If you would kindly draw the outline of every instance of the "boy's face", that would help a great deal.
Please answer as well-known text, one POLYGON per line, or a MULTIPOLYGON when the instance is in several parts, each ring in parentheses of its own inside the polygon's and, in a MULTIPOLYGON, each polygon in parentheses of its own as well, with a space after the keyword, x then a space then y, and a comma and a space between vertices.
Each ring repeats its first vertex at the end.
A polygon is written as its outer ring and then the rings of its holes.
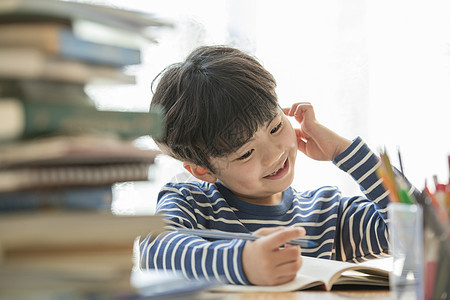
POLYGON ((237 151, 229 156, 215 160, 215 168, 219 171, 215 175, 219 181, 234 193, 240 199, 251 203, 262 204, 278 204, 281 200, 282 192, 291 185, 294 177, 294 168, 297 152, 297 141, 295 132, 287 117, 280 111, 276 117, 265 125, 260 127, 251 140, 237 151))

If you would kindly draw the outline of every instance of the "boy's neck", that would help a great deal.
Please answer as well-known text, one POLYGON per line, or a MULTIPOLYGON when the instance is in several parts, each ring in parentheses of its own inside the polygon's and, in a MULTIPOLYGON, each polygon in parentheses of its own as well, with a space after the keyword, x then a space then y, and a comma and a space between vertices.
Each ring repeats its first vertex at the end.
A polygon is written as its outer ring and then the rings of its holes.
POLYGON ((250 198, 244 197, 240 195, 235 195, 241 200, 252 204, 265 205, 277 205, 281 203, 283 195, 283 192, 279 192, 270 196, 262 198, 250 198))

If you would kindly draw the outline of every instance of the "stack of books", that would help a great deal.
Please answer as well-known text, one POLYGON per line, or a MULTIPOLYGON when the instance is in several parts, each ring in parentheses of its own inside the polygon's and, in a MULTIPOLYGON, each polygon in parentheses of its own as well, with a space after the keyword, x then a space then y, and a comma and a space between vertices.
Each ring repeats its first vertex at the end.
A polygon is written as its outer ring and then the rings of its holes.
POLYGON ((162 216, 116 216, 106 213, 84 212, 84 213, 54 211, 46 213, 8 214, 0 216, 0 239, 2 254, 0 265, 0 299, 113 299, 137 294, 136 288, 130 283, 134 260, 133 255, 134 241, 140 236, 145 236, 150 231, 161 233, 164 229, 162 216))
POLYGON ((163 230, 163 219, 158 216, 119 216, 111 214, 112 185, 119 182, 149 180, 149 169, 159 151, 137 147, 134 140, 145 135, 158 136, 164 131, 161 111, 138 112, 106 111, 97 109, 93 101, 85 92, 86 85, 94 83, 111 84, 135 84, 135 77, 125 73, 124 67, 141 64, 141 46, 153 40, 152 31, 171 25, 151 15, 85 3, 53 0, 0 0, 0 117, 0 237, 0 297, 28 296, 32 298, 79 293, 128 293, 134 241, 139 235, 163 230))

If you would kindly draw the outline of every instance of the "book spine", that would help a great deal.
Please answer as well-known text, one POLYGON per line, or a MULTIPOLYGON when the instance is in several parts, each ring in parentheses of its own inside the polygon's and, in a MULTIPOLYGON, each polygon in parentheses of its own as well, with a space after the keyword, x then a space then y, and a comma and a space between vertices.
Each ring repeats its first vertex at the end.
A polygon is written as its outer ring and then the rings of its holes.
POLYGON ((13 47, 30 47, 38 49, 47 53, 65 58, 79 60, 92 63, 105 64, 117 67, 139 64, 141 63, 141 51, 133 47, 111 45, 94 40, 89 40, 81 38, 73 32, 73 28, 55 23, 45 23, 36 25, 24 24, 0 25, 0 46, 13 47))
POLYGON ((161 20, 149 14, 141 12, 114 8, 104 5, 99 5, 86 3, 67 1, 28 1, 6 0, 0 0, 0 11, 4 18, 11 17, 12 20, 17 19, 17 15, 22 15, 22 19, 32 19, 37 16, 44 18, 55 18, 68 21, 81 19, 99 23, 110 27, 128 31, 131 34, 139 34, 145 37, 147 30, 150 26, 155 27, 172 27, 173 25, 167 21, 161 20))
POLYGON ((24 168, 7 169, 0 171, 0 192, 9 192, 29 189, 44 188, 77 187, 79 186, 90 187, 102 185, 107 185, 119 182, 134 181, 145 181, 149 180, 149 168, 151 163, 138 162, 134 163, 128 163, 105 164, 95 165, 80 165, 56 167, 46 167, 24 168))
POLYGON ((129 48, 109 45, 87 41, 78 38, 72 33, 70 29, 64 28, 59 30, 58 48, 57 46, 58 55, 67 58, 81 60, 92 63, 113 65, 114 66, 121 67, 129 65, 141 64, 141 50, 129 48))
MULTIPOLYGON (((124 138, 133 138, 146 135, 157 137, 161 135, 163 131, 163 123, 161 111, 138 112, 104 111, 98 110, 94 107, 64 103, 59 104, 55 103, 42 103, 24 102, 14 99, 9 101, 5 100, 0 101, 0 111, 11 105, 10 101, 15 101, 21 103, 22 117, 21 132, 16 133, 14 138, 27 138, 42 135, 56 133, 78 133, 99 132, 116 134, 124 138)), ((0 128, 0 135, 5 137, 10 136, 0 128)), ((6 110, 1 113, 8 115, 6 110)))
POLYGON ((63 81, 86 84, 94 81, 107 83, 136 84, 134 75, 125 74, 120 68, 114 66, 102 64, 92 64, 78 60, 60 59, 55 59, 36 48, 16 47, 4 47, 0 49, 0 77, 6 78, 29 79, 41 79, 52 80, 60 82, 63 81), (27 68, 17 68, 23 65, 27 68))
POLYGON ((94 102, 89 97, 84 90, 85 84, 68 82, 59 82, 48 80, 44 80, 40 79, 36 80, 30 79, 0 79, 0 97, 4 98, 11 97, 22 99, 24 101, 29 101, 52 102, 61 103, 61 101, 89 105, 94 107, 94 102))
POLYGON ((43 209, 58 209, 79 210, 102 211, 110 211, 112 200, 112 188, 110 184, 105 186, 66 188, 62 188, 46 190, 19 191, 4 193, 0 193, 0 212, 27 211, 31 211, 43 209))

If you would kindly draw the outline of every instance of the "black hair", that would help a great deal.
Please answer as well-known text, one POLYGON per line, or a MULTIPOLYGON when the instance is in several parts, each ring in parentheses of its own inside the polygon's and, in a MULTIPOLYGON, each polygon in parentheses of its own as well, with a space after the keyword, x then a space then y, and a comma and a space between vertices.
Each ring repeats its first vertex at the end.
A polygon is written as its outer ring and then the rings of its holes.
POLYGON ((272 75, 253 57, 237 49, 225 46, 203 46, 196 49, 182 62, 171 65, 162 71, 152 82, 152 90, 157 78, 159 82, 152 98, 151 106, 161 106, 165 112, 165 119, 166 133, 155 142, 169 150, 171 155, 179 160, 191 162, 215 172, 214 168, 211 162, 211 158, 229 155, 237 150, 250 140, 260 126, 270 121, 277 115, 279 107, 275 91, 276 83, 272 75))

